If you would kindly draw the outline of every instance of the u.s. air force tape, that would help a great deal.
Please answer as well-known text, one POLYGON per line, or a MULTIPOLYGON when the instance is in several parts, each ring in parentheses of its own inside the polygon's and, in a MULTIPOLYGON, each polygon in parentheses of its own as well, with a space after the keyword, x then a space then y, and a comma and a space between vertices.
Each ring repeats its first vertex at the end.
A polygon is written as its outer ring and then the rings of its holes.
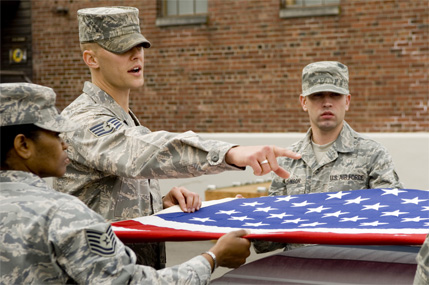
POLYGON ((92 252, 101 256, 113 256, 116 252, 116 238, 110 225, 105 232, 102 232, 91 229, 86 229, 86 236, 90 250, 92 252))
POLYGON ((93 126, 89 129, 91 133, 93 133, 95 136, 100 137, 111 133, 120 128, 123 124, 123 123, 116 118, 112 118, 104 122, 99 123, 93 126))

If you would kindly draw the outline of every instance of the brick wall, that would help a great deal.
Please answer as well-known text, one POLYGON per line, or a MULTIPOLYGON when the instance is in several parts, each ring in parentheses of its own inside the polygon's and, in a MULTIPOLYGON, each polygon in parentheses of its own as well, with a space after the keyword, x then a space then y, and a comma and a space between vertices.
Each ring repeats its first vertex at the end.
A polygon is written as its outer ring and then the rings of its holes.
POLYGON ((427 0, 342 0, 340 16, 311 17, 287 19, 279 18, 280 0, 209 0, 208 11, 209 22, 205 25, 159 27, 155 25, 159 3, 154 0, 122 1, 66 0, 32 0, 34 82, 54 88, 58 95, 58 108, 62 109, 81 93, 83 82, 91 77, 81 58, 78 42, 76 11, 82 8, 109 5, 127 5, 139 8, 143 34, 151 41, 153 47, 145 51, 145 87, 132 92, 131 107, 143 124, 153 130, 185 131, 191 129, 198 132, 305 132, 309 126, 307 114, 301 110, 298 98, 301 86, 301 70, 309 62, 323 60, 338 60, 348 65, 350 71, 351 109, 346 116, 347 121, 359 132, 420 132, 429 130, 428 105, 429 98, 428 59, 429 50, 428 43, 429 16, 427 0), (68 13, 56 12, 59 7, 68 8, 68 13))

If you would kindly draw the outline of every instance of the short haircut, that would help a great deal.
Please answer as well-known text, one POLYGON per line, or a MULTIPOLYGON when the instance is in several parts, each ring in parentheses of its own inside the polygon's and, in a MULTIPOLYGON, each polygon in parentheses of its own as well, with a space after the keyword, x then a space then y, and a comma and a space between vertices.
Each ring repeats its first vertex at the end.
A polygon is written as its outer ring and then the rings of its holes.
POLYGON ((26 137, 33 140, 38 139, 39 131, 43 130, 43 129, 33 124, 24 124, 22 125, 18 125, 4 126, 0 127, 1 143, 0 147, 1 147, 0 159, 1 161, 1 167, 6 167, 6 160, 8 156, 9 151, 14 147, 14 140, 17 135, 22 134, 26 137))
POLYGON ((81 43, 80 46, 81 51, 84 52, 86 50, 92 50, 96 51, 98 49, 102 47, 98 45, 98 44, 94 42, 95 43, 81 43))

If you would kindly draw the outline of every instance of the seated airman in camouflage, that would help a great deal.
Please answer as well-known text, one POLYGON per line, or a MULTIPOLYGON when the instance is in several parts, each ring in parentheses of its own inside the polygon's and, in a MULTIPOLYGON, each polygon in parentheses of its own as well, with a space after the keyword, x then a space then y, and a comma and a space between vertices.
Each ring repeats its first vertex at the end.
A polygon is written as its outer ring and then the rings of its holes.
POLYGON ((248 233, 244 230, 232 232, 220 238, 216 244, 207 252, 177 266, 156 270, 150 267, 136 264, 136 255, 117 238, 108 222, 101 216, 90 209, 76 197, 55 191, 41 177, 62 176, 65 172, 69 160, 65 151, 68 146, 59 136, 60 132, 73 131, 79 126, 60 115, 55 108, 55 94, 52 89, 38 85, 27 83, 0 84, 1 169, 0 174, 0 241, 1 247, 0 270, 2 284, 175 284, 208 284, 213 270, 216 266, 237 267, 244 263, 249 254, 250 241, 241 237, 248 233))
MULTIPOLYGON (((310 63, 302 70, 302 92, 300 99, 302 109, 308 113, 311 127, 303 139, 292 145, 292 151, 299 153, 303 156, 298 160, 283 158, 278 159, 279 165, 289 170, 291 174, 288 179, 275 175, 269 190, 269 196, 305 194, 319 192, 332 192, 363 189, 386 188, 403 188, 394 167, 392 159, 385 147, 373 140, 365 137, 353 130, 345 120, 345 114, 349 109, 351 98, 349 90, 349 75, 347 66, 339 62, 327 61, 310 63)), ((264 252, 285 247, 290 249, 296 245, 265 242, 258 242, 253 244, 257 252, 264 252)))
MULTIPOLYGON (((213 174, 229 170, 241 170, 248 165, 252 167, 256 175, 263 175, 275 170, 281 177, 287 177, 288 173, 282 168, 278 167, 276 156, 298 157, 288 150, 272 146, 244 147, 224 142, 209 140, 203 140, 193 132, 178 134, 163 131, 153 132, 141 125, 138 119, 129 108, 130 90, 143 86, 144 50, 152 45, 140 32, 138 9, 131 7, 98 7, 78 10, 79 37, 84 61, 90 70, 92 82, 85 82, 82 94, 73 102, 63 110, 62 115, 82 125, 78 130, 64 134, 64 139, 69 145, 68 153, 71 161, 64 177, 54 181, 54 188, 62 192, 74 195, 80 199, 92 209, 110 221, 125 220, 150 215, 174 204, 179 204, 184 212, 198 210, 201 205, 201 199, 195 194, 183 188, 174 188, 163 198, 156 179, 192 177, 204 174, 213 174)), ((130 245, 137 254, 139 263, 159 268, 165 265, 165 251, 163 243, 146 243, 130 245)))

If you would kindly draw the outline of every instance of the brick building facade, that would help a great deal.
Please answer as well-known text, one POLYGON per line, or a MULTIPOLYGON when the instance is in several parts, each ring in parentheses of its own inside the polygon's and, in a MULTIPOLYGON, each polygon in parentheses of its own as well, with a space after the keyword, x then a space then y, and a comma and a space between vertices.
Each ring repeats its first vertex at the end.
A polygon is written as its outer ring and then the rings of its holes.
POLYGON ((309 126, 307 114, 301 110, 298 98, 301 86, 301 70, 309 62, 324 60, 338 60, 348 65, 350 73, 351 109, 345 117, 355 130, 362 132, 420 132, 429 130, 428 105, 429 100, 428 55, 429 8, 427 0, 339 0, 339 13, 335 15, 295 17, 291 18, 280 17, 283 0, 207 0, 207 22, 188 25, 157 25, 157 19, 161 17, 162 1, 148 0, 111 1, 91 0, 31 0, 33 82, 52 87, 58 95, 57 105, 61 110, 81 93, 83 82, 90 79, 90 73, 82 61, 79 47, 76 11, 82 8, 100 6, 125 5, 139 8, 142 32, 152 42, 152 48, 145 50, 145 87, 132 92, 131 107, 143 124, 153 130, 212 132, 305 132, 309 126))

